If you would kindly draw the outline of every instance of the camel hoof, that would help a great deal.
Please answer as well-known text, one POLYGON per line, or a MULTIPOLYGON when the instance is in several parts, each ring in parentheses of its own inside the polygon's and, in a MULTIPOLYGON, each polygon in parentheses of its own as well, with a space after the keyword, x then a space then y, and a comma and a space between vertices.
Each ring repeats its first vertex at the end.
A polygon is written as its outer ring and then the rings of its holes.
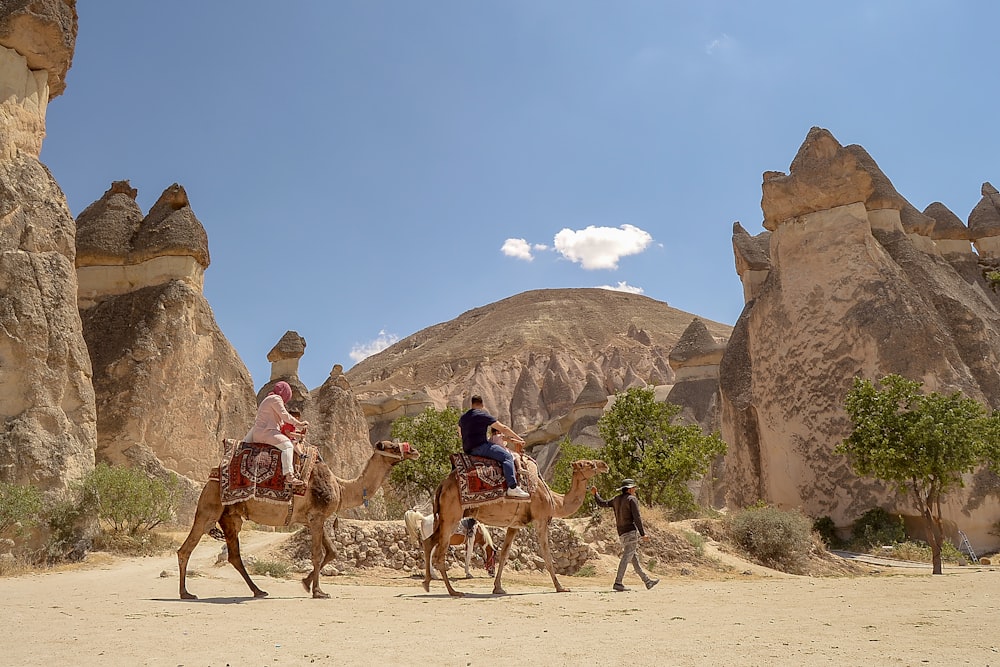
POLYGON ((569 588, 559 587, 557 589, 556 587, 556 592, 561 593, 567 593, 572 591, 569 588))
POLYGON ((311 588, 312 575, 302 579, 301 582, 306 592, 310 592, 312 587, 311 588))
POLYGON ((313 592, 312 598, 317 599, 325 599, 330 598, 330 594, 318 589, 313 592))
POLYGON ((495 595, 506 595, 507 591, 503 588, 495 587, 493 591, 494 596, 495 595))
POLYGON ((453 597, 459 598, 464 597, 464 593, 460 591, 449 591, 450 595, 453 597))
POLYGON ((422 583, 425 592, 429 592, 429 580, 424 580, 422 583))
POLYGON ((198 600, 197 596, 196 596, 185 591, 180 594, 180 599, 187 600, 198 600))
POLYGON ((267 592, 262 590, 258 590, 254 592, 254 598, 263 598, 268 596, 267 592))

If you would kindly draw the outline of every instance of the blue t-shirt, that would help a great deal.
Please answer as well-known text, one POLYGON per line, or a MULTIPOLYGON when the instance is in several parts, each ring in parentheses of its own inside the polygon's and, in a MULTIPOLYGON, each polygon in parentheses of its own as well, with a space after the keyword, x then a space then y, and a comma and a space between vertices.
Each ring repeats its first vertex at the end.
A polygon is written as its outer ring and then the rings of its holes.
POLYGON ((470 409, 461 416, 458 423, 461 432, 463 451, 467 453, 488 441, 487 433, 488 428, 498 420, 483 409, 470 409))

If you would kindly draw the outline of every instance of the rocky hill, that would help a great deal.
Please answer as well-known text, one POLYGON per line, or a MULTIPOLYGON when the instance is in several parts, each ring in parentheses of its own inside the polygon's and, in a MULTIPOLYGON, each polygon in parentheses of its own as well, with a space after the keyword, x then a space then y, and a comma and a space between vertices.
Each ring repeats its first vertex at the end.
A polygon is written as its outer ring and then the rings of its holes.
MULTIPOLYGON (((354 366, 346 375, 372 426, 372 438, 384 437, 396 417, 417 414, 428 407, 467 406, 471 394, 480 393, 492 413, 528 438, 529 444, 545 444, 569 435, 575 440, 595 441, 594 425, 610 395, 632 386, 672 385, 676 378, 668 356, 696 316, 645 296, 596 288, 582 289, 551 289, 530 291, 469 311, 452 320, 422 330, 354 366)), ((703 321, 712 338, 727 339, 732 328, 722 323, 703 321)))

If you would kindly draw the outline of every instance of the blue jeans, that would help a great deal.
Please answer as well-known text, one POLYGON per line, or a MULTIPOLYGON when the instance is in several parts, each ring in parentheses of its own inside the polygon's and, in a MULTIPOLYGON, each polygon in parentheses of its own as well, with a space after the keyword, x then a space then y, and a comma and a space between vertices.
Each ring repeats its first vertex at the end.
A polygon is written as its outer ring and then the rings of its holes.
POLYGON ((502 446, 486 442, 470 450, 468 454, 492 459, 500 462, 502 466, 503 472, 508 488, 514 488, 518 486, 515 474, 514 458, 510 451, 502 446))

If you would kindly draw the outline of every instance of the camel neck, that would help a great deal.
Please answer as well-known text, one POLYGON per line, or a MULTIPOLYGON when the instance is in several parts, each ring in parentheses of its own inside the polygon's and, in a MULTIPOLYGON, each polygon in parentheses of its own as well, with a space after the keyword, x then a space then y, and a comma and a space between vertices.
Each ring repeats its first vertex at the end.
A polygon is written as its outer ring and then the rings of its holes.
POLYGON ((565 518, 572 515, 581 507, 586 496, 587 489, 586 484, 587 481, 582 474, 577 473, 573 476, 570 489, 564 496, 551 491, 554 507, 553 517, 557 518, 565 518))
POLYGON ((340 509, 348 509, 360 506, 370 499, 381 486, 385 479, 395 460, 376 452, 375 452, 366 464, 359 476, 349 480, 340 480, 341 492, 341 498, 340 509))

